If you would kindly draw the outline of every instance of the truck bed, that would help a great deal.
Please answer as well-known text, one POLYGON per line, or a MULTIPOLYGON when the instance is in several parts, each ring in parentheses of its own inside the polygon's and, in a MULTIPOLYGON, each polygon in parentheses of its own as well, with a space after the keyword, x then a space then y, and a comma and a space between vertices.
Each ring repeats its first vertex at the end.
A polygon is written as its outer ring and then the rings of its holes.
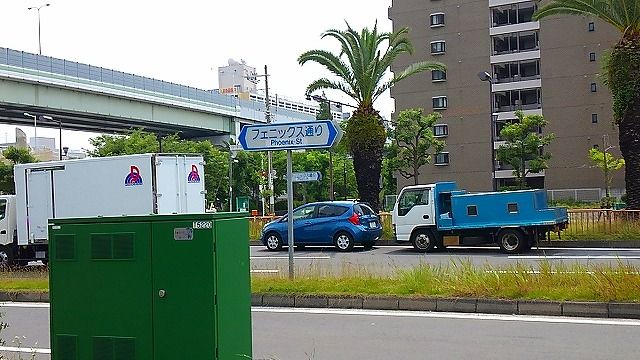
POLYGON ((453 193, 451 199, 451 210, 439 213, 438 230, 456 230, 486 228, 497 228, 515 226, 521 227, 534 226, 552 226, 568 222, 567 208, 548 208, 546 204, 546 195, 543 190, 524 190, 522 191, 471 194, 465 193, 453 193))

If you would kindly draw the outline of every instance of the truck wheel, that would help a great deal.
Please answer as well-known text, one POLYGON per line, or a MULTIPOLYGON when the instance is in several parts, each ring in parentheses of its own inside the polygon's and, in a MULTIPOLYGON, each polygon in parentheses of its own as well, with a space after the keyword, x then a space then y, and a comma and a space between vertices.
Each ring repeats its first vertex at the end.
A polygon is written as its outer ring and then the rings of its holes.
POLYGON ((278 251, 282 249, 283 245, 282 239, 281 238, 277 233, 273 232, 273 233, 268 234, 266 240, 266 246, 267 250, 272 251, 278 251))
POLYGON ((28 262, 24 261, 16 262, 16 247, 11 244, 7 245, 0 245, 0 268, 4 268, 18 265, 21 266, 26 266, 28 262))
POLYGON ((11 244, 7 245, 0 245, 0 268, 4 268, 9 267, 15 265, 15 250, 11 244))
POLYGON ((526 249, 528 240, 520 230, 516 229, 503 229, 498 236, 498 242, 502 252, 509 254, 514 254, 519 253, 526 249))
POLYGON ((429 252, 433 250, 435 245, 435 237, 431 231, 426 229, 421 229, 416 231, 413 235, 411 242, 415 250, 422 252, 429 252))

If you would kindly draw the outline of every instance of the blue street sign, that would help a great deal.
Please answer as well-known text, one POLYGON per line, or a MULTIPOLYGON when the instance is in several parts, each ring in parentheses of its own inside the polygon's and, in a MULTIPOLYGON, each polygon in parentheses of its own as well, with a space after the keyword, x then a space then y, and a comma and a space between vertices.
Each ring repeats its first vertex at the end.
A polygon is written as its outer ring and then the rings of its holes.
POLYGON ((314 171, 310 172, 296 172, 292 173, 292 181, 295 182, 301 182, 320 181, 322 178, 322 174, 318 171, 314 171))
POLYGON ((278 123, 262 125, 247 125, 243 127, 238 137, 238 140, 243 149, 247 151, 263 151, 288 150, 318 148, 329 148, 335 143, 339 142, 342 136, 342 132, 339 126, 334 122, 330 120, 288 123, 278 123))

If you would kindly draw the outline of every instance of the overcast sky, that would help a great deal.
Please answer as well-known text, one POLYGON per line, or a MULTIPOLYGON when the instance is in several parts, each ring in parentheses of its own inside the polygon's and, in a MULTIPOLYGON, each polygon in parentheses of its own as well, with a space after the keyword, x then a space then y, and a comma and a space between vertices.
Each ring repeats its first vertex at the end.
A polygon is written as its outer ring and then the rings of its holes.
MULTIPOLYGON (((296 59, 304 51, 318 48, 338 51, 337 42, 331 39, 320 40, 320 34, 327 29, 344 29, 346 19, 353 28, 372 27, 377 19, 380 30, 391 31, 391 22, 386 16, 391 0, 331 0, 315 1, 287 0, 267 1, 261 0, 227 1, 184 0, 180 1, 124 0, 50 0, 51 6, 41 9, 42 54, 81 62, 205 89, 218 88, 217 67, 227 65, 228 58, 243 59, 260 72, 265 64, 269 67, 271 92, 289 98, 302 100, 306 86, 315 79, 330 74, 317 64, 298 65, 296 59)), ((38 49, 38 29, 37 12, 26 8, 44 4, 48 1, 14 0, 0 0, 0 46, 37 53, 38 49)), ((75 132, 64 132, 63 143, 73 149, 87 148, 89 135, 75 132)), ((386 93, 374 105, 388 119, 394 104, 386 93)), ((13 126, 0 125, 0 142, 13 141, 15 132, 13 126)), ((39 130, 38 136, 57 137, 57 130, 39 130)), ((336 93, 326 92, 329 98, 345 102, 349 100, 336 93)), ((33 135, 33 127, 22 127, 29 137, 33 135)))

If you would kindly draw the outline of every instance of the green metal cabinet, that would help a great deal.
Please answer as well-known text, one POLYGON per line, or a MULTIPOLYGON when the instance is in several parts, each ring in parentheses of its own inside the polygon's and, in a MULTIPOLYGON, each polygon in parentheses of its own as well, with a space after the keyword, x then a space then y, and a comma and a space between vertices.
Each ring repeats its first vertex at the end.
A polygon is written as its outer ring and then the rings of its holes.
POLYGON ((244 359, 251 358, 251 332, 248 224, 247 213, 217 213, 64 219, 50 220, 50 303, 52 360, 115 360, 244 359))

